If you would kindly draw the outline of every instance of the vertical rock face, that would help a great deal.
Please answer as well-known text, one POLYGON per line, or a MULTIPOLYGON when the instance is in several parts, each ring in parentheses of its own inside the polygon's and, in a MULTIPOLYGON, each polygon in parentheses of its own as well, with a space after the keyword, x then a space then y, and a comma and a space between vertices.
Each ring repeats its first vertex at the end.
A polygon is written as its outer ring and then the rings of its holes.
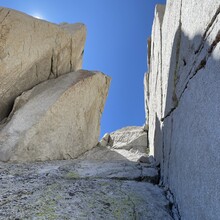
POLYGON ((220 177, 219 171, 220 167, 220 152, 219 148, 220 138, 219 139, 220 123, 219 119, 220 111, 220 76, 219 72, 220 66, 220 2, 216 0, 201 1, 179 0, 174 1, 168 0, 166 6, 165 14, 160 6, 156 6, 155 17, 152 31, 151 42, 151 48, 149 72, 147 85, 148 101, 149 145, 152 153, 161 164, 161 177, 164 185, 167 185, 175 196, 181 218, 186 220, 193 219, 218 219, 220 215, 220 208, 219 195, 220 187, 219 183, 220 177))
POLYGON ((31 90, 24 93, 16 99, 14 107, 9 117, 7 122, 0 131, 0 161, 41 161, 59 159, 66 159, 75 158, 93 147, 98 143, 100 119, 103 109, 108 90, 110 79, 101 73, 85 71, 80 70, 76 72, 71 73, 61 76, 56 79, 52 79, 38 85, 31 90))
POLYGON ((0 7, 0 122, 3 118, 7 117, 12 107, 14 99, 24 91, 30 89, 34 86, 50 78, 53 78, 66 73, 74 71, 81 68, 84 45, 86 34, 86 27, 82 24, 69 24, 57 25, 41 20, 32 17, 10 9, 0 7))
POLYGON ((148 132, 149 136, 149 146, 156 146, 150 148, 150 153, 156 156, 161 158, 161 140, 162 142, 161 132, 154 133, 157 130, 161 130, 161 125, 160 121, 162 117, 162 72, 161 74, 162 69, 162 65, 161 61, 162 57, 162 25, 165 8, 165 6, 161 5, 157 5, 155 9, 155 19, 153 25, 153 29, 151 39, 150 45, 148 43, 148 48, 150 48, 150 57, 148 62, 149 66, 149 73, 145 77, 145 83, 146 93, 145 91, 147 97, 146 102, 150 111, 148 111, 148 122, 149 128, 148 132))

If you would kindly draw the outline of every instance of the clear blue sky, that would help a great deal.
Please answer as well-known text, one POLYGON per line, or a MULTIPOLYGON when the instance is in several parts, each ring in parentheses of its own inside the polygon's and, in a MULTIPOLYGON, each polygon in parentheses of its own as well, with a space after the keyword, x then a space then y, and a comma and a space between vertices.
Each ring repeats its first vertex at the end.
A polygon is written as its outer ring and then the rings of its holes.
POLYGON ((6 7, 22 11, 28 14, 41 17, 46 20, 56 23, 67 22, 72 23, 81 22, 87 25, 87 38, 84 55, 83 68, 90 70, 99 70, 112 77, 112 81, 107 101, 103 115, 101 125, 101 137, 105 132, 110 132, 128 125, 143 125, 145 120, 144 105, 144 99, 143 80, 144 74, 147 70, 147 38, 150 37, 155 4, 161 3, 165 4, 165 0, 0 0, 0 5, 6 7))

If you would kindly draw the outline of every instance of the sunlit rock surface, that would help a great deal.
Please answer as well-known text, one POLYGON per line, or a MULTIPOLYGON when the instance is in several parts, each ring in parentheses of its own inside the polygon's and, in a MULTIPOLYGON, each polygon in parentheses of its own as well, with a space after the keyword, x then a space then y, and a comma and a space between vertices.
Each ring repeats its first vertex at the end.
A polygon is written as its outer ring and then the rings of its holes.
POLYGON ((75 71, 82 68, 82 57, 84 49, 84 45, 86 36, 86 29, 84 24, 65 24, 57 25, 38 19, 17 11, 0 7, 0 73, 0 121, 9 115, 15 98, 23 92, 42 82, 66 73, 75 71))
POLYGON ((47 81, 38 85, 29 91, 26 92, 16 99, 12 112, 5 124, 2 127, 0 131, 0 160, 5 162, 10 161, 40 161, 60 159, 66 159, 75 158, 93 147, 97 145, 100 131, 100 119, 108 92, 110 82, 110 78, 100 73, 81 70, 79 71, 70 73, 47 81))

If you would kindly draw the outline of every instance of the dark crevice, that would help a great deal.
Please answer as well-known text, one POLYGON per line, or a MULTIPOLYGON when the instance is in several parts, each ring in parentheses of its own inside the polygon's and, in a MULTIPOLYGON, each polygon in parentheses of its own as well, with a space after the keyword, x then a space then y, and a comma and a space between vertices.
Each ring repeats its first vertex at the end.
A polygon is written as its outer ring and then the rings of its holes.
MULTIPOLYGON (((208 54, 203 58, 199 64, 195 69, 195 71, 193 75, 189 78, 188 82, 187 82, 185 87, 180 95, 180 99, 179 97, 180 100, 186 90, 191 79, 195 77, 195 76, 199 71, 200 70, 204 68, 205 68, 206 65, 208 60, 210 57, 213 51, 217 45, 220 41, 220 30, 217 34, 215 39, 211 45, 208 51, 208 54)), ((190 73, 189 76, 191 73, 190 71, 190 73)))
POLYGON ((148 45, 147 50, 148 55, 147 53, 148 56, 147 57, 148 71, 149 73, 150 71, 151 67, 150 69, 151 61, 151 37, 149 37, 147 41, 147 47, 148 45))
POLYGON ((206 64, 207 60, 206 62, 206 58, 204 58, 200 63, 196 69, 195 72, 194 76, 199 70, 200 70, 204 68, 206 64))
POLYGON ((185 58, 183 58, 183 64, 185 67, 187 63, 186 62, 185 58))
MULTIPOLYGON (((194 68, 194 72, 193 74, 189 79, 186 84, 181 94, 180 94, 178 102, 180 101, 183 95, 188 87, 188 85, 190 82, 192 78, 194 78, 197 73, 202 69, 204 69, 207 63, 207 62, 211 55, 213 51, 217 45, 220 41, 220 30, 217 34, 215 39, 208 50, 208 52, 206 56, 202 59, 196 68, 194 67, 195 63, 194 61, 194 64, 191 70, 190 71, 189 76, 193 70, 194 68)), ((170 110, 167 115, 160 120, 163 121, 164 121, 165 118, 169 117, 174 110, 179 106, 177 105, 175 106, 170 110)))
POLYGON ((162 129, 162 160, 159 171, 159 178, 162 184, 163 182, 163 174, 162 176, 163 170, 161 169, 164 169, 165 163, 165 150, 164 135, 164 129, 162 129))
POLYGON ((70 49, 70 72, 74 71, 73 70, 72 59, 72 38, 71 36, 70 49))
POLYGON ((179 26, 177 31, 178 35, 177 34, 176 53, 176 63, 174 73, 173 91, 172 99, 173 105, 174 107, 172 109, 177 107, 178 105, 179 100, 178 99, 176 93, 176 88, 178 77, 179 66, 180 54, 181 43, 182 33, 182 2, 181 0, 180 13, 179 26))
POLYGON ((50 68, 50 72, 48 78, 49 79, 57 77, 56 76, 56 74, 54 72, 54 55, 52 54, 54 54, 52 51, 51 61, 50 68))
POLYGON ((178 220, 176 219, 181 220, 180 212, 179 211, 178 204, 176 203, 174 195, 169 188, 165 191, 165 193, 166 197, 169 202, 169 203, 166 207, 173 219, 178 220))
POLYGON ((218 31, 218 32, 215 39, 210 47, 208 51, 209 54, 211 54, 216 46, 220 41, 220 31, 218 31))
POLYGON ((109 180, 126 181, 130 181, 141 182, 145 182, 150 183, 154 185, 158 185, 159 184, 159 180, 158 175, 156 178, 155 176, 149 177, 143 176, 142 178, 142 176, 134 178, 122 177, 110 177, 106 176, 108 177, 77 177, 73 179, 76 180, 83 180, 81 179, 86 180, 109 180))
MULTIPOLYGON (((10 13, 10 9, 5 16, 1 22, 0 20, 0 24, 2 24, 8 16, 10 13)), ((3 10, 2 8, 1 12, 3 10)))
MULTIPOLYGON (((172 147, 171 142, 172 142, 173 130, 173 117, 171 117, 171 127, 170 142, 169 151, 167 161, 168 159, 167 170, 169 173, 170 165, 170 159, 172 147)), ((168 182, 168 175, 167 177, 167 184, 168 182)))
POLYGON ((219 7, 211 20, 207 27, 205 32, 204 33, 202 37, 202 42, 201 42, 199 47, 198 48, 195 52, 195 54, 197 54, 203 49, 205 40, 206 40, 207 36, 207 34, 210 28, 211 28, 217 17, 220 13, 220 5, 219 7))
POLYGON ((173 113, 173 112, 178 106, 174 107, 166 114, 166 116, 161 119, 162 122, 173 113))

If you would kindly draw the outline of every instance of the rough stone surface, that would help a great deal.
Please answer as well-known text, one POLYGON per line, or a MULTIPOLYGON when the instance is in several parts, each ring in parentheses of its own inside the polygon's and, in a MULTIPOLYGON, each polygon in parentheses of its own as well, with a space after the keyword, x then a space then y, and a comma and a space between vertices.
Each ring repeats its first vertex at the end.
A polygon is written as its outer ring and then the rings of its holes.
POLYGON ((149 74, 147 73, 145 73, 144 78, 144 98, 145 114, 145 125, 148 125, 149 121, 149 112, 148 108, 149 104, 149 74))
POLYGON ((0 219, 113 219, 126 219, 130 220, 137 219, 146 219, 171 220, 172 218, 169 213, 169 201, 165 198, 164 191, 157 186, 146 182, 149 174, 141 170, 149 170, 154 168, 146 168, 138 163, 128 162, 108 163, 71 160, 69 161, 56 161, 43 163, 23 164, 4 164, 0 163, 0 219))
POLYGON ((144 131, 143 127, 135 126, 129 126, 131 127, 126 127, 111 133, 110 135, 113 142, 113 146, 111 146, 115 149, 129 149, 133 148, 133 149, 137 148, 140 152, 146 153, 147 147, 147 133, 148 132, 144 131))
POLYGON ((162 26, 163 18, 165 10, 165 5, 157 5, 155 9, 155 18, 153 23, 151 41, 151 59, 149 62, 150 64, 148 76, 145 76, 145 81, 147 81, 145 85, 147 95, 144 97, 148 96, 147 101, 147 105, 150 110, 148 113, 148 123, 149 127, 148 134, 148 138, 150 149, 150 154, 155 156, 159 160, 162 156, 161 148, 162 142, 162 133, 157 131, 161 126, 160 122, 162 117, 162 98, 163 100, 162 93, 162 64, 161 62, 162 56, 161 52, 162 48, 162 26))
POLYGON ((119 161, 127 161, 127 160, 135 162, 139 161, 140 157, 144 157, 148 158, 148 154, 149 150, 147 146, 147 134, 143 129, 143 127, 134 126, 132 127, 126 127, 116 131, 109 134, 108 133, 104 135, 104 136, 100 141, 98 145, 93 149, 87 152, 79 158, 86 160, 105 161, 112 161, 110 160, 119 161))
POLYGON ((95 146, 98 142, 100 121, 101 114, 103 110, 108 91, 110 80, 107 76, 97 72, 92 72, 80 70, 72 73, 66 74, 55 79, 49 80, 38 85, 31 90, 24 93, 16 99, 13 109, 7 121, 2 127, 0 131, 0 161, 38 161, 75 158, 81 154, 95 146))
POLYGON ((112 143, 111 139, 110 134, 106 133, 100 141, 99 144, 100 146, 105 147, 109 145, 109 146, 113 144, 112 143))
POLYGON ((158 22, 158 15, 156 14, 152 31, 151 44, 157 39, 162 39, 162 48, 158 48, 160 44, 158 43, 151 46, 150 65, 150 74, 156 81, 151 81, 149 76, 149 95, 148 100, 149 122, 154 120, 155 112, 157 116, 156 125, 149 123, 149 139, 151 152, 161 164, 161 182, 168 187, 174 196, 174 201, 177 205, 181 219, 186 220, 192 219, 197 220, 203 219, 206 220, 218 219, 220 215, 220 207, 219 194, 220 188, 219 184, 220 176, 218 171, 220 168, 219 134, 220 126, 219 116, 220 112, 220 86, 219 88, 220 78, 219 72, 220 64, 220 48, 219 44, 220 40, 219 28, 220 22, 220 4, 218 0, 199 1, 181 0, 174 1, 168 0, 162 24, 158 22), (161 86, 162 92, 162 103, 159 98, 161 93, 153 86, 160 84, 160 79, 157 69, 158 66, 162 66, 161 72, 162 76, 161 86), (161 118, 156 110, 157 106, 162 106, 161 118), (161 60, 157 60, 153 54, 158 53, 160 52, 161 60), (151 69, 154 64, 155 70, 151 69), (155 139, 157 143, 152 144, 155 139), (150 104, 155 102, 154 106, 150 104))
POLYGON ((75 71, 81 68, 84 45, 86 34, 86 27, 82 24, 65 24, 57 25, 38 19, 32 17, 17 11, 0 7, 0 61, 0 121, 6 117, 7 117, 11 110, 15 98, 23 92, 44 81, 50 78, 54 78, 58 76, 66 73, 75 71))

